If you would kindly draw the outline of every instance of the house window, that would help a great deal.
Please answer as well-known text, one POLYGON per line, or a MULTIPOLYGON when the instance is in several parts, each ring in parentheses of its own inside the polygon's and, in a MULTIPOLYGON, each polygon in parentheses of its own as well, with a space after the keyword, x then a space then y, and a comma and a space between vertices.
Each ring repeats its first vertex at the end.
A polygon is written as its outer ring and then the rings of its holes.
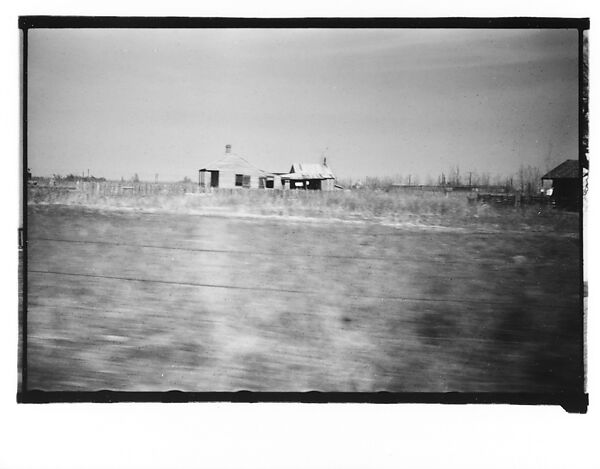
POLYGON ((267 177, 266 180, 266 188, 270 188, 270 189, 274 188, 274 177, 267 177))
POLYGON ((244 175, 243 177, 242 184, 244 188, 249 188, 250 186, 251 180, 251 176, 249 175, 244 175))
POLYGON ((236 174, 235 177, 235 185, 236 187, 240 187, 243 186, 243 177, 245 177, 241 174, 236 174))

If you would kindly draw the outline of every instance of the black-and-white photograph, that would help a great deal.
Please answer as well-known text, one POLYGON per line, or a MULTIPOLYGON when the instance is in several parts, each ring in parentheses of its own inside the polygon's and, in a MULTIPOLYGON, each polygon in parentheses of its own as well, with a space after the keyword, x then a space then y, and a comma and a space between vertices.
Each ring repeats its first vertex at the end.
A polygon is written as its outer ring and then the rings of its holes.
POLYGON ((24 139, 19 391, 229 392, 418 393, 493 393, 581 394, 585 393, 583 231, 587 185, 587 32, 573 28, 257 27, 213 27, 192 28, 32 28, 22 31, 24 139))

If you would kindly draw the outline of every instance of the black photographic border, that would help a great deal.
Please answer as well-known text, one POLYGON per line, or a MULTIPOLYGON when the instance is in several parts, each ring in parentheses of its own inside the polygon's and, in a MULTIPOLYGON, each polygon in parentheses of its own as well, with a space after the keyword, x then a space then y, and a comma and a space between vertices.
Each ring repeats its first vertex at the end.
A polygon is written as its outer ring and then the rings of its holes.
MULTIPOLYGON (((105 390, 90 392, 51 392, 27 389, 27 170, 28 166, 27 141, 28 118, 27 111, 28 97, 27 93, 28 29, 92 28, 162 29, 223 28, 324 28, 333 29, 346 28, 493 29, 577 29, 579 49, 578 59, 579 71, 578 95, 579 99, 578 129, 579 133, 579 176, 582 181, 583 168, 587 168, 588 121, 586 92, 589 86, 584 62, 584 31, 589 29, 589 18, 549 18, 537 17, 469 18, 465 17, 443 18, 322 18, 244 18, 222 17, 129 17, 103 16, 21 16, 18 20, 22 43, 21 64, 22 205, 23 223, 20 239, 22 254, 20 261, 22 276, 22 310, 20 315, 21 367, 20 381, 16 397, 18 403, 31 403, 88 402, 92 403, 143 402, 177 403, 190 402, 227 402, 352 403, 491 404, 542 405, 558 405, 573 413, 587 413, 589 397, 586 390, 586 352, 584 292, 584 281, 580 288, 580 329, 582 336, 580 372, 581 379, 573 393, 419 393, 380 392, 370 393, 340 392, 255 392, 251 391, 225 392, 187 392, 177 391, 155 392, 120 392, 105 390)), ((583 204, 579 204, 579 225, 580 235, 579 258, 581 276, 583 280, 583 204)))

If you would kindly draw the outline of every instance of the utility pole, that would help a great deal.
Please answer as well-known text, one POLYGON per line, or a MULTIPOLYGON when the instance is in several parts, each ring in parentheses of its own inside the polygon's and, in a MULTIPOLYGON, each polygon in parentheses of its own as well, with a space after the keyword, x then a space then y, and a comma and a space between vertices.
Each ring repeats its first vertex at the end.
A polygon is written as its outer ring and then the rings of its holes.
POLYGON ((470 170, 469 175, 469 187, 471 187, 472 183, 472 173, 470 170))

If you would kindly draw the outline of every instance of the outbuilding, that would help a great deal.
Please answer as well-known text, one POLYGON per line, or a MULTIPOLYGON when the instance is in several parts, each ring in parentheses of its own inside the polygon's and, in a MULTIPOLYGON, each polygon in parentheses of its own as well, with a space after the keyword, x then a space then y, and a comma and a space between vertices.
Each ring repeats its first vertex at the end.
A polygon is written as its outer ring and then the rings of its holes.
POLYGON ((582 197, 582 191, 583 183, 581 173, 580 165, 578 160, 567 160, 562 163, 541 177, 542 182, 551 181, 552 189, 552 198, 557 206, 576 208, 580 206, 580 202, 582 197))
POLYGON ((294 163, 288 173, 280 175, 282 183, 285 188, 294 189, 317 190, 331 191, 335 189, 335 176, 324 160, 323 164, 305 163, 294 163))
POLYGON ((231 152, 231 145, 226 145, 225 150, 225 154, 221 157, 199 170, 199 183, 201 188, 274 188, 276 176, 272 173, 266 172, 254 166, 241 156, 231 152))

